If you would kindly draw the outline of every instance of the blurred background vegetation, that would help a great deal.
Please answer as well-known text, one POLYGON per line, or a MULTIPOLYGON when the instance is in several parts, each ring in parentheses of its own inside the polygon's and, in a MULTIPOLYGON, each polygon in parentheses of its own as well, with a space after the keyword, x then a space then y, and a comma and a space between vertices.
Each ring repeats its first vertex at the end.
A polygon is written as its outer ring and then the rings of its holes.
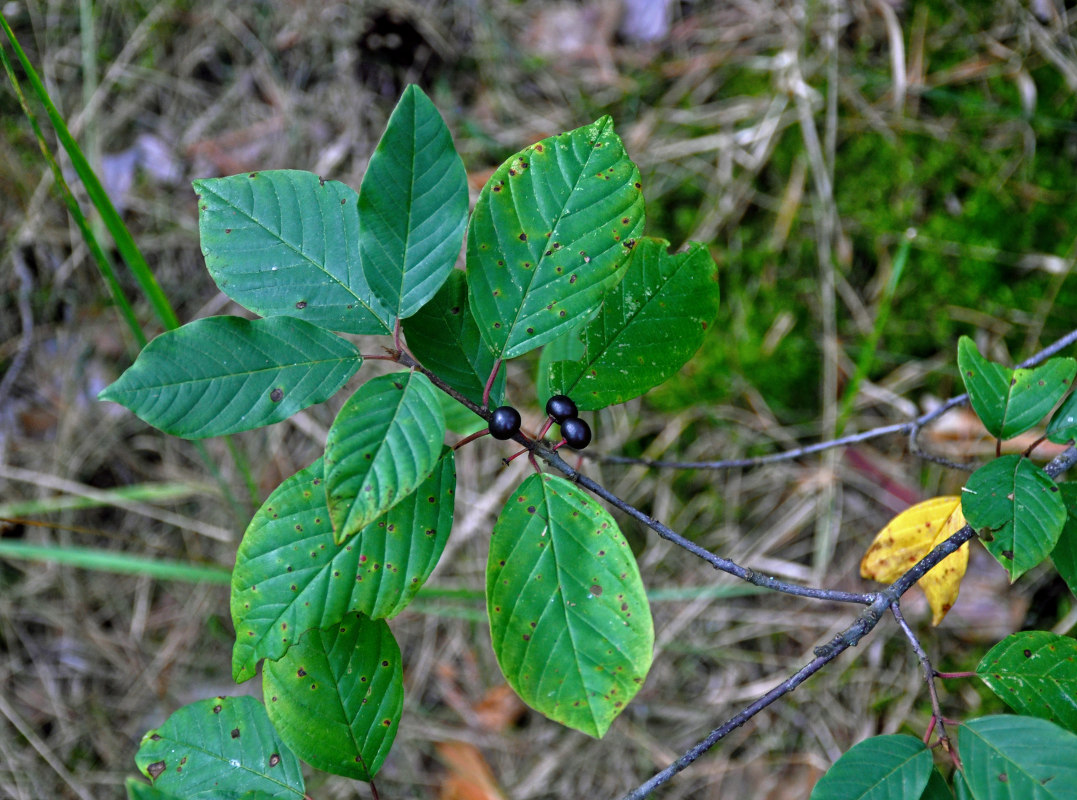
MULTIPOLYGON (((395 0, 244 2, 161 0, 12 0, 1 7, 183 320, 240 310, 218 292, 202 265, 191 179, 260 169, 301 168, 356 186, 402 87, 418 82, 446 117, 476 193, 502 159, 531 142, 610 113, 643 174, 650 233, 672 242, 705 241, 720 264, 724 307, 704 348, 676 379, 641 400, 596 415, 597 449, 605 453, 703 459, 750 456, 909 418, 961 389, 953 365, 957 336, 970 333, 993 359, 1018 362, 1077 324, 1077 115, 1077 46, 1072 9, 1055 0, 976 2, 880 0, 673 2, 656 28, 616 0, 395 0)), ((0 510, 3 539, 228 567, 250 512, 280 480, 315 459, 340 399, 267 430, 197 446, 164 436, 95 396, 138 352, 60 199, 14 93, 5 81, 0 101, 0 510)), ((444 590, 393 623, 405 654, 408 700, 396 747, 378 781, 383 797, 614 797, 637 784, 805 661, 813 646, 848 623, 838 610, 783 598, 737 596, 744 590, 626 523, 655 599, 659 654, 646 688, 604 741, 594 743, 519 708, 500 684, 480 604, 486 536, 502 500, 527 467, 502 468, 498 445, 482 442, 461 452, 456 529, 433 584, 444 590)), ((230 685, 228 590, 7 558, 0 562, 0 797, 119 797, 141 734, 185 701, 257 688, 230 685)), ((911 458, 904 440, 888 439, 765 469, 684 473, 587 463, 610 488, 716 552, 787 578, 863 591, 857 563, 874 532, 911 500, 957 490, 965 474, 911 458)), ((912 653, 886 628, 793 696, 744 727, 662 793, 663 797, 801 798, 834 757, 866 734, 923 729, 928 713, 912 653)), ((1066 631, 1075 623, 1071 597, 1041 573, 1010 589, 991 561, 977 558, 950 618, 925 640, 940 668, 968 668, 997 638, 1029 624, 1066 631)), ((925 434, 926 447, 962 462, 988 455, 977 424, 959 411, 925 434)), ((536 423, 532 361, 510 364, 510 398, 536 423)), ((957 683, 943 702, 954 717, 992 707, 976 686, 957 683)), ((308 785, 313 797, 368 797, 367 789, 322 776, 308 785)), ((119 278, 149 336, 161 331, 133 278, 123 269, 119 278)), ((909 616, 926 625, 921 597, 909 597, 909 616)))

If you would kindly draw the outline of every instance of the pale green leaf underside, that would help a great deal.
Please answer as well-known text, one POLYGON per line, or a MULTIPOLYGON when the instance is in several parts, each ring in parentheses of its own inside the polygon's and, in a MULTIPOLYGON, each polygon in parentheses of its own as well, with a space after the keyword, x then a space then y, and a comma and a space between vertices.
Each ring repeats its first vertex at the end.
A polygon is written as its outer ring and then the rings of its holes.
POLYGON ((400 650, 387 624, 355 613, 327 629, 307 631, 280 661, 267 661, 263 670, 263 693, 270 720, 299 757, 320 770, 365 781, 371 780, 381 767, 396 735, 403 704, 403 676, 400 650))
POLYGON ((1077 736, 1045 720, 1015 715, 997 715, 972 720, 959 727, 958 743, 966 782, 976 800, 1071 800, 1077 796, 1077 736))
POLYGON ((392 331, 392 312, 375 296, 366 281, 360 261, 358 195, 346 185, 299 170, 273 170, 193 182, 199 197, 199 231, 207 268, 221 290, 238 303, 262 316, 291 315, 332 330, 361 334, 386 334, 392 331))
POLYGON ((989 361, 981 356, 972 339, 962 336, 958 348, 958 364, 974 410, 991 435, 1001 439, 1010 439, 1030 429, 1043 419, 1070 387, 1077 370, 1077 361, 1071 358, 1053 358, 1033 369, 1010 369, 989 361))
POLYGON ((320 327, 287 316, 249 321, 238 317, 222 316, 198 320, 155 337, 141 352, 133 365, 99 395, 101 399, 119 402, 148 423, 172 435, 199 438, 229 434, 283 421, 302 409, 332 397, 358 369, 363 361, 354 345, 320 327))
POLYGON ((1077 438, 1077 393, 1071 393, 1053 415, 1047 427, 1047 436, 1050 441, 1061 444, 1067 443, 1077 438))
POLYGON ((491 538, 486 583, 487 606, 494 652, 507 681, 525 702, 551 719, 599 738, 642 686, 651 662, 654 636, 651 615, 634 556, 609 513, 566 480, 546 474, 533 474, 522 483, 501 512, 491 538))
MULTIPOLYGON (((551 377, 555 372, 560 375, 560 367, 554 369, 554 365, 560 362, 579 362, 584 356, 584 351, 581 339, 582 329, 567 332, 556 338, 541 349, 536 378, 536 392, 538 396, 540 408, 544 406, 551 396, 560 393, 552 388, 551 377)), ((558 377, 558 386, 562 383, 562 379, 558 377)))
POLYGON ((930 779, 933 766, 931 751, 917 738, 906 735, 882 735, 863 740, 842 755, 818 781, 810 796, 810 800, 919 800, 930 779))
POLYGON ((509 358, 523 354, 580 325, 597 308, 605 292, 620 280, 628 253, 643 230, 644 207, 638 169, 628 157, 607 116, 595 123, 536 143, 501 164, 483 189, 469 224, 467 240, 467 277, 472 310, 484 337, 497 357, 509 358))
POLYGON ((153 781, 155 787, 182 798, 238 798, 250 791, 261 791, 268 797, 283 800, 301 800, 304 796, 304 784, 299 759, 293 754, 274 728, 262 704, 250 696, 210 698, 187 705, 174 712, 162 726, 145 734, 135 758, 139 770, 153 781))
POLYGON ((447 449, 441 462, 417 490, 343 544, 334 543, 324 486, 321 459, 280 484, 255 515, 239 548, 232 579, 231 612, 237 638, 233 651, 233 678, 238 684, 254 676, 260 658, 278 659, 305 630, 330 626, 350 612, 361 612, 370 618, 394 617, 414 598, 435 567, 448 540, 452 524, 455 486, 454 453, 447 449))
POLYGON ((453 268, 461 249, 468 216, 467 174, 449 132, 432 101, 415 85, 406 88, 370 161, 359 194, 360 250, 364 273, 372 289, 396 317, 409 318, 432 297, 453 268))
POLYGON ((1058 485, 1067 511, 1067 517, 1055 546, 1051 554, 1052 560, 1060 575, 1069 587, 1072 594, 1077 596, 1077 482, 1066 482, 1058 485))
POLYGON ((1026 631, 1013 634, 994 646, 983 658, 975 671, 991 690, 1018 713, 1050 720, 1077 734, 1077 640, 1045 631, 1026 631))
POLYGON ((1007 570, 1013 580, 1040 563, 1050 554, 1058 539, 1067 516, 1066 509, 1057 484, 1031 461, 1015 454, 995 459, 979 469, 970 477, 962 494, 962 512, 971 526, 982 534, 981 539, 989 551, 1007 570))
POLYGON ((718 311, 719 290, 716 265, 703 245, 690 242, 688 251, 671 256, 668 241, 643 237, 636 244, 623 280, 607 294, 600 311, 582 332, 583 358, 573 362, 557 362, 551 367, 548 379, 549 393, 570 395, 582 410, 594 410, 633 399, 666 380, 680 369, 701 346, 706 332, 718 311))
POLYGON ((422 374, 415 371, 384 375, 367 381, 343 406, 328 432, 324 463, 327 498, 336 541, 341 542, 353 535, 415 490, 433 470, 441 455, 446 426, 435 386, 422 374))
MULTIPOLYGON (((497 360, 482 338, 470 310, 464 273, 455 269, 433 298, 413 316, 404 322, 403 326, 409 347, 422 364, 435 373, 450 386, 475 403, 481 405, 485 384, 497 360)), ((505 387, 505 371, 501 369, 491 389, 489 404, 493 409, 503 402, 505 387)))

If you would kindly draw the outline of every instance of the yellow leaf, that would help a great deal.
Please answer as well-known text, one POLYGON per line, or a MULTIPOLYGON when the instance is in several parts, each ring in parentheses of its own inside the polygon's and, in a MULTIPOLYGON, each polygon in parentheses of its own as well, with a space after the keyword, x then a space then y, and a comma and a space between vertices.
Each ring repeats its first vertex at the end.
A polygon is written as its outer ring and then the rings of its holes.
MULTIPOLYGON (((932 624, 937 626, 956 601, 962 580, 967 568, 969 557, 969 543, 965 542, 960 548, 934 567, 919 580, 918 584, 925 593, 932 611, 932 624)), ((928 552, 965 526, 966 522, 958 503, 952 514, 929 547, 928 552)))
MULTIPOLYGON (((876 537, 861 562, 861 576, 885 583, 892 583, 935 547, 966 524, 961 512, 959 496, 941 496, 916 504, 895 517, 876 537)), ((938 625, 955 601, 968 563, 968 546, 966 542, 961 548, 930 570, 918 583, 926 595, 933 612, 933 624, 938 625)))

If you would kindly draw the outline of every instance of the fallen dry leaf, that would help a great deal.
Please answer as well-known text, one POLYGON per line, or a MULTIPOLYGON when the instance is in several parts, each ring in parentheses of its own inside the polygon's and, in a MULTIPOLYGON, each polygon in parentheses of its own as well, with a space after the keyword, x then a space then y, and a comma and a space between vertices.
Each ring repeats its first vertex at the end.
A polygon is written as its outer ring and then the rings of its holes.
POLYGON ((440 800, 506 800, 498 786, 490 768, 482 754, 474 745, 457 741, 446 741, 435 744, 438 756, 451 772, 441 784, 440 800))

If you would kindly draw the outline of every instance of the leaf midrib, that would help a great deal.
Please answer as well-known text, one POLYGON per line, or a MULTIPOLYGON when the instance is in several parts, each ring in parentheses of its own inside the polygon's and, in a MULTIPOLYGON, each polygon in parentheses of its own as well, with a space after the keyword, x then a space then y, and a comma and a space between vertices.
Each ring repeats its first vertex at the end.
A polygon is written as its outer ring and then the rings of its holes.
MULTIPOLYGON (((279 234, 275 232, 251 213, 240 207, 229 202, 224 196, 202 183, 200 189, 214 196, 226 207, 235 211, 262 229, 265 233, 293 251, 300 258, 322 273, 329 281, 343 289, 368 311, 385 328, 384 321, 373 307, 352 289, 350 285, 328 271, 324 264, 320 264, 312 258, 299 247, 279 234)), ((279 195, 274 185, 273 192, 278 198, 278 207, 280 204, 279 195)), ((323 204, 319 203, 319 209, 323 204)))
MULTIPOLYGON (((521 296, 521 301, 514 318, 505 335, 506 345, 510 341, 520 322, 526 302, 546 258, 545 253, 538 258, 521 296)), ((592 144, 586 158, 581 164, 566 197, 570 198, 582 180, 587 167, 596 156, 597 147, 592 144)), ((568 202, 567 198, 552 221, 550 236, 552 242, 563 217, 565 208, 568 202)), ((601 130, 595 135, 594 143, 601 141, 611 127, 611 121, 607 118, 604 122, 601 130)), ((520 214, 516 212, 517 200, 517 192, 511 192, 516 219, 520 219, 520 214)), ((533 152, 534 146, 526 152, 533 152)), ((509 349, 505 346, 502 350, 509 349)), ((552 137, 556 139, 561 137, 552 137)))

